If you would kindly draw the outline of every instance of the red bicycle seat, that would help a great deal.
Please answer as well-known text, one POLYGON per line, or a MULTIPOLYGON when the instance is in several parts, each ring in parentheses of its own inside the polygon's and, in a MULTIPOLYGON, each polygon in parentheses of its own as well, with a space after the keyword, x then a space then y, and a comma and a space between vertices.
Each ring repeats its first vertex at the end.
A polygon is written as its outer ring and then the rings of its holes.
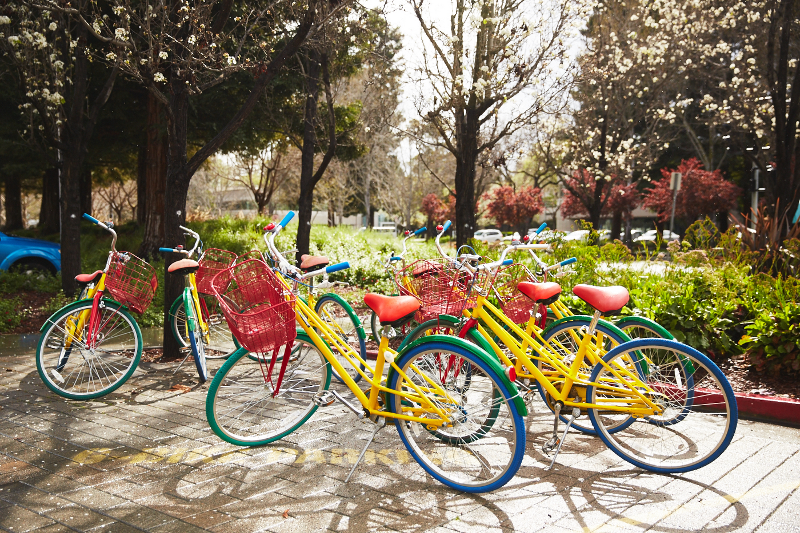
POLYGON ((602 313, 613 313, 619 311, 626 305, 629 300, 629 293, 625 287, 619 286, 600 287, 582 284, 578 284, 573 289, 573 293, 584 301, 589 305, 602 313))
POLYGON ((373 293, 367 293, 364 297, 364 301, 367 306, 374 311, 383 325, 389 325, 395 327, 407 322, 420 307, 420 302, 414 296, 386 296, 373 293))
POLYGON ((516 288, 523 294, 538 303, 551 303, 557 299, 561 292, 561 288, 558 283, 550 282, 537 283, 529 282, 519 282, 516 288))
POLYGON ((322 256, 314 256, 306 254, 301 256, 301 263, 300 268, 304 270, 308 270, 317 267, 321 267, 325 266, 329 264, 329 258, 322 256))
POLYGON ((190 272, 195 271, 199 268, 199 263, 191 259, 186 258, 177 261, 169 265, 168 272, 172 273, 186 269, 188 271, 186 273, 190 272))
POLYGON ((98 270, 93 273, 89 274, 79 274, 74 278, 77 283, 83 285, 87 285, 91 283, 97 283, 103 274, 103 270, 98 270))

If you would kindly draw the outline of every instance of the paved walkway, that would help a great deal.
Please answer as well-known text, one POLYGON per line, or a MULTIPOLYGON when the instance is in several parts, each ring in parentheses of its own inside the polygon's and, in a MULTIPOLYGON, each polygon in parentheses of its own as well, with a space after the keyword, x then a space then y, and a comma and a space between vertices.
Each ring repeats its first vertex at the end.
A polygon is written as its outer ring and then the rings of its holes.
POLYGON ((729 531, 800 532, 800 430, 743 421, 730 448, 711 466, 680 476, 654 475, 628 465, 609 452, 597 438, 575 434, 568 437, 554 471, 547 471, 540 447, 553 420, 540 403, 529 418, 527 457, 515 480, 499 491, 478 496, 459 494, 432 480, 420 483, 409 478, 415 468, 392 426, 382 431, 349 484, 343 482, 370 428, 337 405, 318 411, 307 426, 276 445, 243 449, 222 442, 209 430, 204 411, 205 386, 184 393, 170 388, 177 383, 193 385, 188 365, 173 377, 170 365, 144 364, 123 388, 97 402, 68 402, 47 391, 38 377, 32 355, 0 358, 0 530, 54 532, 73 530, 183 532, 207 530, 216 532, 283 531, 554 531, 729 531))

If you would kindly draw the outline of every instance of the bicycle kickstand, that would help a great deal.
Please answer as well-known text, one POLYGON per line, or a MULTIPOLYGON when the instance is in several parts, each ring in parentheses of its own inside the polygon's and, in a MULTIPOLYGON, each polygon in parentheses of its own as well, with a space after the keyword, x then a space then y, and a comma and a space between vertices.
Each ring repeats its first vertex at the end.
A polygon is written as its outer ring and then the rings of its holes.
POLYGON ((378 432, 386 426, 386 418, 382 417, 377 420, 375 428, 368 439, 358 458, 356 462, 353 466, 345 481, 346 484, 353 474, 358 465, 359 465, 365 454, 378 432))
POLYGON ((192 354, 191 349, 190 347, 184 347, 179 349, 179 351, 186 351, 187 353, 186 357, 182 360, 181 361, 175 370, 173 371, 173 375, 176 374, 181 367, 192 354))
POLYGON ((560 451, 569 429, 574 421, 580 414, 580 408, 573 408, 571 415, 567 421, 566 426, 560 439, 558 437, 558 427, 562 405, 560 403, 556 403, 554 411, 555 411, 553 434, 551 438, 542 446, 542 451, 548 456, 554 451, 548 470, 551 470, 560 451))

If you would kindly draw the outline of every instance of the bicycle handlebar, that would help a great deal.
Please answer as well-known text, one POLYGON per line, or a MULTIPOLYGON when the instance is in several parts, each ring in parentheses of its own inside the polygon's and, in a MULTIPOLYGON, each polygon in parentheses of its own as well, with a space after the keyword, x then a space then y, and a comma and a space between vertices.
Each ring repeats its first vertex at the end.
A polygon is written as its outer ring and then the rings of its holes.
POLYGON ((445 223, 442 230, 442 233, 447 232, 451 226, 451 221, 449 220, 445 222, 445 223))
POLYGON ((423 226, 414 232, 413 233, 415 236, 425 232, 426 230, 427 232, 427 227, 423 226))
POLYGON ((111 248, 113 252, 117 252, 115 246, 117 239, 117 235, 115 231, 111 225, 104 223, 97 219, 86 213, 83 213, 81 217, 101 227, 112 234, 113 237, 112 240, 111 248))
POLYGON ((535 235, 539 235, 547 226, 547 223, 545 222, 546 223, 542 223, 540 227, 536 230, 535 235))
POLYGON ((284 217, 278 224, 278 226, 283 227, 284 227, 293 219, 295 215, 294 211, 289 211, 284 217))
POLYGON ((165 253, 169 253, 177 251, 176 250, 171 248, 161 247, 159 248, 159 252, 165 253))
POLYGON ((349 262, 343 262, 336 264, 325 267, 325 272, 329 274, 332 273, 350 268, 349 262))
POLYGON ((97 219, 86 213, 83 213, 82 217, 87 220, 97 225, 104 226, 106 225, 97 219))
POLYGON ((577 262, 577 258, 576 257, 572 257, 558 263, 545 268, 544 270, 547 271, 555 270, 560 268, 577 262))

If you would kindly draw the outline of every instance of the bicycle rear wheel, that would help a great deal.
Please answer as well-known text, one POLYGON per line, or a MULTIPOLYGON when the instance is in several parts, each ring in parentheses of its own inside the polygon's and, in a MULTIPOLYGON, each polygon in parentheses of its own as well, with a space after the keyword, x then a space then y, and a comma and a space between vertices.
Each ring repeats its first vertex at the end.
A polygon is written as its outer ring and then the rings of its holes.
POLYGON ((118 303, 103 299, 98 310, 98 328, 93 341, 87 341, 89 334, 89 316, 93 304, 92 300, 85 300, 66 306, 49 318, 37 347, 36 362, 38 372, 42 380, 49 389, 61 396, 72 399, 91 399, 100 397, 117 389, 133 374, 140 360, 143 344, 141 332, 134 318, 118 303))
MULTIPOLYGON (((420 344, 398 357, 396 363, 405 375, 393 371, 388 378, 388 387, 396 392, 388 394, 388 407, 391 412, 436 420, 440 416, 426 410, 417 389, 423 391, 425 397, 450 418, 450 426, 436 429, 423 422, 396 419, 395 424, 407 449, 425 471, 444 484, 462 491, 476 493, 490 491, 503 486, 512 478, 520 466, 525 451, 525 430, 523 418, 512 399, 517 393, 513 386, 507 387, 493 365, 473 351, 453 343, 431 340, 420 344), (435 362, 445 352, 469 362, 473 368, 469 390, 463 393, 451 384, 440 379, 439 368, 435 362), (405 397, 397 392, 409 393, 413 397, 405 397)), ((409 472, 411 476, 425 476, 422 472, 409 472)))
MULTIPOLYGON (((330 365, 309 339, 298 335, 292 348, 282 384, 278 395, 273 398, 273 389, 265 378, 266 366, 257 359, 247 357, 248 353, 243 347, 237 350, 216 373, 209 388, 206 401, 206 415, 212 430, 225 441, 242 446, 257 446, 278 440, 294 431, 313 415, 317 408, 313 396, 329 388, 331 376, 330 365)), ((273 370, 273 383, 278 376, 279 360, 273 370)))
MULTIPOLYGON (((206 305, 207 315, 204 311, 203 317, 209 328, 209 341, 205 348, 206 359, 224 359, 228 357, 239 348, 229 328, 216 299, 210 296, 199 294, 200 298, 206 305)), ((185 306, 183 302, 183 294, 173 302, 170 311, 170 325, 174 337, 184 347, 190 346, 186 324, 185 306)))
POLYGON ((729 383, 717 366, 708 358, 693 348, 672 340, 660 339, 640 339, 625 343, 608 353, 592 372, 591 381, 596 384, 588 387, 589 402, 627 409, 643 405, 639 393, 649 398, 664 411, 659 415, 636 418, 633 424, 621 431, 612 434, 608 429, 631 414, 608 409, 589 409, 589 415, 599 436, 617 455, 635 465, 648 470, 663 473, 675 473, 691 471, 706 465, 718 457, 729 446, 739 420, 736 399, 729 383), (634 375, 621 370, 637 350, 645 351, 652 356, 643 375, 634 375))

